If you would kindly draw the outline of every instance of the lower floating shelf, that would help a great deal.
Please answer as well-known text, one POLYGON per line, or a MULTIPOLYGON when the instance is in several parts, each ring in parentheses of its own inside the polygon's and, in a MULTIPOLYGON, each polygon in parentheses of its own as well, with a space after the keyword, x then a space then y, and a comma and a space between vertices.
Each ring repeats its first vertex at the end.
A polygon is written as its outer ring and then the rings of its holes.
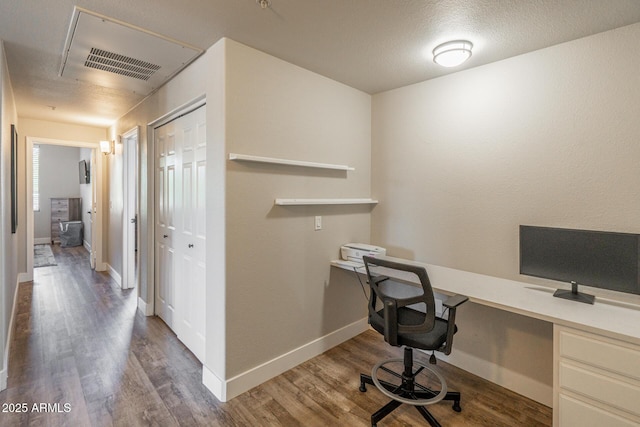
POLYGON ((283 206, 304 205, 342 205, 365 204, 377 204, 378 200, 367 198, 356 198, 334 199, 281 199, 275 199, 275 205, 283 206))

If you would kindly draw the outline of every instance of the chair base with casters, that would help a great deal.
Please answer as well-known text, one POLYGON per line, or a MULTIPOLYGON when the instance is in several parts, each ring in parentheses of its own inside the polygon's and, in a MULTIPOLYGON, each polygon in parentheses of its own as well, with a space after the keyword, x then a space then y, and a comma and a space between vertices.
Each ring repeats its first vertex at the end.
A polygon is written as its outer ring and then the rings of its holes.
POLYGON ((372 375, 360 374, 360 392, 366 392, 366 384, 374 385, 392 400, 371 415, 371 427, 376 427, 378 422, 403 404, 413 405, 416 409, 431 426, 437 427, 441 426, 425 406, 433 404, 442 400, 453 401, 452 409, 457 412, 461 411, 460 401, 461 397, 459 392, 447 391, 446 381, 435 371, 420 362, 413 362, 413 349, 409 347, 404 347, 404 359, 389 359, 378 364, 373 368, 372 375), (430 370, 440 381, 440 391, 433 390, 420 384, 416 380, 416 376, 425 370, 430 370), (377 379, 377 370, 382 370, 400 379, 402 384, 395 384, 377 379), (402 373, 394 372, 384 366, 385 364, 402 360, 405 368, 402 373), (418 369, 414 370, 417 365, 418 369))

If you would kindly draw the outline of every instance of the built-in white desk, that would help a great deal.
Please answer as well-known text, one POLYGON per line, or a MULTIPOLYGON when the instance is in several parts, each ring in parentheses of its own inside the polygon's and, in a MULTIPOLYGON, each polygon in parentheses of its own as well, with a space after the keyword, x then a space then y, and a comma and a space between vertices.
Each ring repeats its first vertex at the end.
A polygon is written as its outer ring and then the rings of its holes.
MULTIPOLYGON (((426 267, 434 291, 447 295, 460 294, 468 296, 471 302, 550 322, 554 324, 554 397, 553 402, 554 426, 640 426, 640 307, 599 298, 593 305, 553 297, 554 289, 546 287, 397 258, 384 257, 391 260, 426 267)), ((332 261, 333 266, 352 271, 354 267, 341 261, 332 261)), ((415 279, 395 275, 396 278, 415 283, 415 279)), ((357 272, 364 274, 364 267, 357 272)))

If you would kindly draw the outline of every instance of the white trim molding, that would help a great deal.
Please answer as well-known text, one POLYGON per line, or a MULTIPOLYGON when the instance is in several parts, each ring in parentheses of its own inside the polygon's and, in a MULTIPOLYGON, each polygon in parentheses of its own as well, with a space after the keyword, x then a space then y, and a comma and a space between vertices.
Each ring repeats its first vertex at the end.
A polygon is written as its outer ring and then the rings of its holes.
POLYGON ((7 389, 8 369, 8 364, 10 349, 14 327, 16 312, 18 301, 18 293, 20 284, 20 280, 18 278, 16 285, 14 293, 13 304, 12 308, 11 315, 9 322, 6 345, 4 351, 4 356, 2 370, 0 370, 0 391, 7 389))
POLYGON ((210 370, 203 363, 203 369, 202 380, 203 384, 216 398, 222 402, 226 402, 227 400, 226 388, 225 381, 221 379, 210 370))
POLYGON ((120 288, 121 286, 122 280, 120 275, 110 264, 106 263, 105 264, 105 268, 104 268, 116 283, 120 288))
POLYGON ((138 297, 138 309, 146 316, 151 316, 154 314, 153 311, 153 305, 151 304, 146 303, 141 297, 138 297))
POLYGON ((367 319, 363 318, 331 333, 310 342, 236 376, 228 380, 221 380, 203 364, 203 384, 222 402, 226 402, 258 385, 263 383, 312 358, 317 356, 334 347, 360 334, 368 329, 367 319))
POLYGON ((448 356, 439 353, 438 358, 444 361, 502 387, 506 388, 551 408, 553 404, 553 387, 535 379, 512 370, 501 366, 497 363, 485 360, 462 350, 458 349, 448 356))

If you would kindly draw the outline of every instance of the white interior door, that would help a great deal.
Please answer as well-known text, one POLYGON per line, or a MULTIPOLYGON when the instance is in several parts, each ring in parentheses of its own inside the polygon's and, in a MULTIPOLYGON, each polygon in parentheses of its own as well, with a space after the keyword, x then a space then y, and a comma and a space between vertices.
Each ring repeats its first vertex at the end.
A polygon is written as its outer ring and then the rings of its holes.
POLYGON ((202 361, 204 357, 205 340, 206 244, 206 172, 206 120, 205 105, 155 130, 157 171, 156 182, 156 312, 177 335, 180 340, 202 361))
POLYGON ((91 201, 91 205, 89 211, 89 223, 91 235, 90 264, 92 269, 96 269, 97 232, 95 228, 95 217, 97 209, 97 189, 96 180, 97 176, 96 171, 96 149, 91 149, 90 168, 91 201))
POLYGON ((175 164, 176 153, 175 148, 175 139, 174 122, 155 129, 156 177, 155 184, 156 188, 155 225, 155 270, 156 284, 155 307, 156 313, 170 328, 174 329, 175 296, 174 281, 174 235, 175 225, 174 221, 175 215, 175 181, 176 177, 175 164))
POLYGON ((205 342, 205 300, 206 266, 205 262, 206 232, 206 218, 205 214, 206 198, 206 136, 205 105, 178 120, 176 126, 180 129, 178 143, 180 148, 179 183, 181 197, 177 198, 179 205, 177 211, 176 249, 177 271, 176 289, 179 323, 176 329, 177 335, 202 362, 204 356, 205 342))
POLYGON ((137 143, 138 135, 137 128, 123 135, 123 152, 124 156, 123 161, 124 165, 123 174, 123 194, 124 198, 123 221, 123 264, 122 289, 134 288, 136 285, 136 266, 137 208, 137 143))

